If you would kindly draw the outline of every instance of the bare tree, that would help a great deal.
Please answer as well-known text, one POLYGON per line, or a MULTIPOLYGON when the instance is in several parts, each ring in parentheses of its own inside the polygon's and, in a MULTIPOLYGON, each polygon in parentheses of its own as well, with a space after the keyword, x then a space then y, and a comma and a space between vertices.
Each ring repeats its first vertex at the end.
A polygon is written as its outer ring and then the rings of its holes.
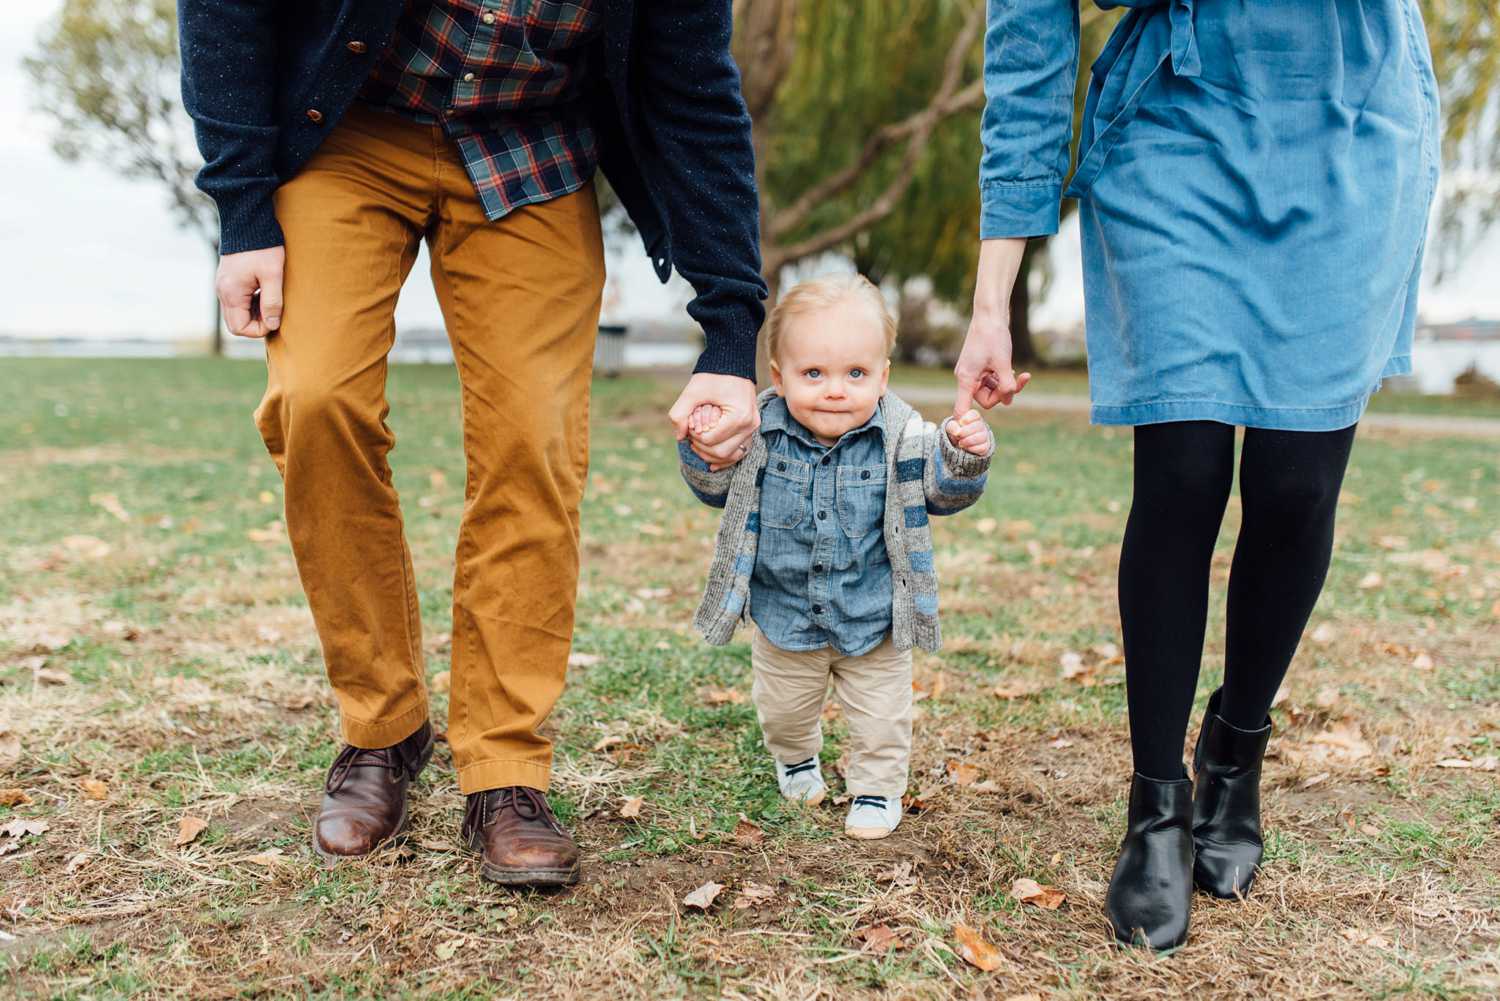
MULTIPOLYGON (((64 161, 96 163, 125 177, 155 182, 164 190, 175 222, 204 239, 216 263, 218 254, 218 222, 213 203, 194 187, 194 177, 201 164, 179 100, 179 67, 175 7, 172 0, 65 0, 61 15, 47 25, 39 39, 36 53, 22 62, 34 85, 37 108, 53 120, 52 148, 64 161)), ((218 304, 213 302, 212 347, 216 355, 222 348, 218 304)))

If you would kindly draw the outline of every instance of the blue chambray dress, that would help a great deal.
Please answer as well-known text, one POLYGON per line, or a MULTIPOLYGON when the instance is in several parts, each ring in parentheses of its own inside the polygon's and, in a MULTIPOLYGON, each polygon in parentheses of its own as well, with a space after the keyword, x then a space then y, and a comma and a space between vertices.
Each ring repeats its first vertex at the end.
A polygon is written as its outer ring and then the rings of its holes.
POLYGON ((1079 198, 1092 413, 1095 423, 1134 425, 1193 419, 1286 430, 1334 430, 1354 424, 1383 378, 1408 372, 1424 239, 1438 172, 1438 104, 1426 37, 1415 0, 1099 0, 1100 7, 1130 6, 1091 71, 1074 178, 1063 192, 1078 53, 1078 10, 1075 0, 989 0, 985 53, 981 235, 985 238, 1055 234, 1061 196, 1079 198))

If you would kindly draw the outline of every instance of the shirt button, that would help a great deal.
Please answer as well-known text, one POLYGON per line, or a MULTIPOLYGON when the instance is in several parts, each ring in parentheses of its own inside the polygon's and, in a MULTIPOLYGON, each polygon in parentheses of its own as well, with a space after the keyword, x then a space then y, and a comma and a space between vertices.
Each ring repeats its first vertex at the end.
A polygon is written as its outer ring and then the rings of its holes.
POLYGON ((307 119, 314 124, 320 124, 324 117, 321 111, 315 108, 310 108, 304 113, 307 119))
POLYGON ((866 470, 861 472, 861 480, 867 480, 871 477, 870 471, 866 470))
POLYGON ((778 461, 777 466, 778 471, 785 471, 787 468, 787 464, 783 461, 778 461))
POLYGON ((819 510, 816 517, 820 520, 825 520, 827 515, 826 510, 819 510))
POLYGON ((487 25, 495 23, 495 15, 491 12, 487 12, 482 15, 481 20, 487 25))
POLYGON ((346 45, 347 50, 356 54, 364 54, 367 50, 367 44, 362 41, 354 40, 350 40, 346 45))
POLYGON ((814 604, 812 607, 812 612, 815 614, 821 614, 824 608, 819 604, 814 604))
POLYGON ((468 72, 464 74, 462 79, 466 82, 473 82, 475 79, 475 74, 472 72, 468 72))
POLYGON ((821 465, 826 466, 830 463, 830 457, 826 456, 821 459, 821 465))
POLYGON ((819 573, 823 572, 824 568, 821 563, 815 563, 812 568, 815 573, 819 573))

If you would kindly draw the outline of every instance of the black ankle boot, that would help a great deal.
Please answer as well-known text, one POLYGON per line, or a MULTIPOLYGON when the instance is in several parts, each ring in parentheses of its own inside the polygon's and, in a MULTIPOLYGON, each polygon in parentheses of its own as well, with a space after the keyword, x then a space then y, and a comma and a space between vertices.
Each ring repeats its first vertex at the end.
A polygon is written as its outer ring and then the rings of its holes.
POLYGON ((1250 732, 1236 728, 1217 715, 1222 689, 1212 694, 1194 754, 1195 781, 1193 835, 1195 850, 1194 879, 1198 888, 1218 898, 1233 899, 1248 894, 1263 853, 1260 819, 1259 788, 1263 758, 1271 730, 1269 717, 1261 728, 1250 732))
POLYGON ((1191 825, 1193 784, 1187 779, 1161 782, 1137 773, 1132 778, 1127 830, 1107 893, 1106 914, 1119 941, 1126 945, 1143 944, 1155 949, 1175 948, 1186 940, 1192 894, 1193 848, 1191 825))

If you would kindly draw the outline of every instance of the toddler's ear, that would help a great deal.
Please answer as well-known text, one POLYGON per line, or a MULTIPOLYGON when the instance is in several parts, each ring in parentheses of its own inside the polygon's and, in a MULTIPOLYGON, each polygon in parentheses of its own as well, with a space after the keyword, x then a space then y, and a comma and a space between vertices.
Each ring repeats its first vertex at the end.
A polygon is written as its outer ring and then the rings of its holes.
POLYGON ((773 387, 778 396, 784 396, 784 390, 781 372, 779 366, 775 360, 769 361, 769 369, 773 387))

